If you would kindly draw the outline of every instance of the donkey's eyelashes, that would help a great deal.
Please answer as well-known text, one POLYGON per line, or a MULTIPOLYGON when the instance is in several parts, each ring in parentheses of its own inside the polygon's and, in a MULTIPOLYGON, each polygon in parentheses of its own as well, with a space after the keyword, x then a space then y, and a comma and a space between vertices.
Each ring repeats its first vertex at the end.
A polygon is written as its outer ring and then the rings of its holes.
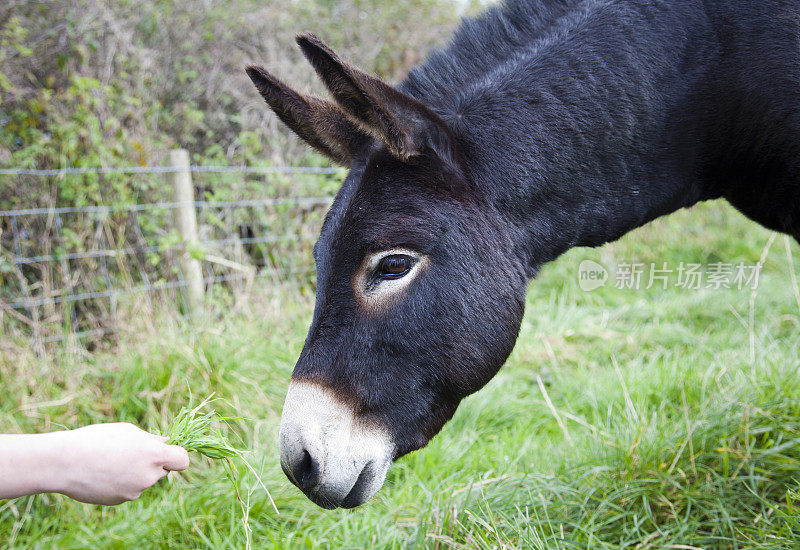
POLYGON ((409 273, 414 263, 414 259, 410 256, 403 254, 393 254, 388 256, 383 257, 378 264, 376 272, 376 276, 389 279, 394 279, 399 278, 409 273))

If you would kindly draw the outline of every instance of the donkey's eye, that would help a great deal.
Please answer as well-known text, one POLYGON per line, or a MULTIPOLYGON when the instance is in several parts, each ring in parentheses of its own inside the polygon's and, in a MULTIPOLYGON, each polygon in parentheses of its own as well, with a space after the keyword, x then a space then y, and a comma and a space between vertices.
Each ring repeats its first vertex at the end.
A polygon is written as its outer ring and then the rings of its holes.
POLYGON ((373 253, 364 258, 358 270, 351 279, 351 284, 355 294, 363 307, 375 312, 390 304, 392 300, 400 298, 411 283, 429 264, 430 260, 428 256, 409 249, 401 248, 381 250, 373 253))
POLYGON ((385 257, 381 259, 378 265, 377 272, 380 277, 387 278, 399 278, 409 272, 413 264, 413 260, 410 256, 399 254, 393 254, 385 257))

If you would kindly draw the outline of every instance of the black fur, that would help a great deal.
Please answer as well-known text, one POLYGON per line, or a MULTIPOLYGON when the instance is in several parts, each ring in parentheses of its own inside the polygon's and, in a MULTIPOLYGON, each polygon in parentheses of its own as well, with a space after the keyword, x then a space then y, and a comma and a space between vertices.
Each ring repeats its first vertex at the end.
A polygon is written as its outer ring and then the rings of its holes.
POLYGON ((600 246, 655 218, 703 200, 724 197, 752 219, 800 239, 800 0, 517 0, 492 8, 479 18, 465 21, 447 48, 435 52, 390 93, 339 60, 316 38, 305 36, 304 51, 355 125, 377 140, 365 140, 352 155, 351 169, 328 215, 315 251, 318 270, 318 293, 313 322, 293 378, 318 380, 336 389, 365 416, 388 426, 394 436, 397 457, 424 445, 452 415, 461 399, 489 381, 512 351, 522 316, 527 281, 543 266, 573 246, 600 246), (400 246, 429 255, 430 267, 413 282, 403 297, 380 312, 362 310, 354 296, 352 277, 369 251, 400 246))

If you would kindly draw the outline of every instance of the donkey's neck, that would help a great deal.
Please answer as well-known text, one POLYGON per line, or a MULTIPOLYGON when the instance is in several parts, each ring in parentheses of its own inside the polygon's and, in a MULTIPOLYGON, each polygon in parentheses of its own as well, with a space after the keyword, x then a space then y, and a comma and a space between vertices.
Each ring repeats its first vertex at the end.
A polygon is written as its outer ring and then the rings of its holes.
POLYGON ((708 75, 719 55, 713 27, 700 3, 689 0, 665 5, 649 2, 588 2, 545 35, 477 80, 440 112, 460 137, 472 176, 497 208, 520 232, 520 254, 525 255, 533 271, 573 246, 596 246, 614 239, 650 220, 714 195, 702 185, 702 148, 707 126, 703 92, 708 75))

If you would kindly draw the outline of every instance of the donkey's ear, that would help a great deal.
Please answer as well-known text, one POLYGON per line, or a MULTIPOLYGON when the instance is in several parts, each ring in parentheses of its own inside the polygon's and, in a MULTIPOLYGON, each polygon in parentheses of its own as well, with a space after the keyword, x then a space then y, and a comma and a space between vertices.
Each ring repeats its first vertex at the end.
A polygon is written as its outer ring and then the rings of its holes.
POLYGON ((306 33, 297 36, 296 40, 301 49, 337 102, 363 129, 384 143, 392 154, 404 160, 422 153, 432 139, 438 146, 449 134, 446 124, 424 104, 381 81, 344 62, 314 34, 306 33))
POLYGON ((279 118, 300 137, 313 147, 336 162, 346 166, 349 165, 355 153, 368 142, 371 138, 349 119, 343 111, 333 103, 315 97, 302 95, 287 86, 261 67, 252 65, 246 68, 246 72, 260 93, 279 118))

